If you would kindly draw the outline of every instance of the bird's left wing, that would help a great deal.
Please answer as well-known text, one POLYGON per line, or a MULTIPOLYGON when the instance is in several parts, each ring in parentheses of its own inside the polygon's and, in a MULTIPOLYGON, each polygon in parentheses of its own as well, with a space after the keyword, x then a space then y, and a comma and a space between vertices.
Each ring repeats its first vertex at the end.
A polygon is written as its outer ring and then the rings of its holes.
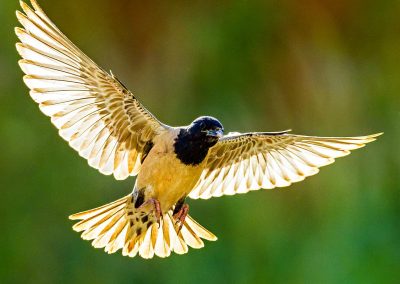
POLYGON ((102 69, 72 43, 50 20, 36 2, 32 0, 33 10, 23 2, 20 3, 24 13, 17 11, 17 18, 24 28, 16 28, 16 33, 21 42, 16 44, 17 49, 23 59, 18 62, 25 74, 24 81, 30 89, 30 95, 39 105, 42 112, 51 118, 52 123, 59 129, 59 134, 83 157, 87 159, 90 165, 104 174, 113 174, 118 179, 124 179, 131 175, 136 175, 140 169, 143 158, 152 144, 152 138, 169 128, 157 120, 150 112, 145 109, 129 90, 116 78, 102 69))
POLYGON ((283 132, 281 133, 257 133, 237 134, 225 136, 213 147, 209 151, 206 162, 206 166, 199 180, 193 189, 189 197, 207 199, 213 197, 242 193, 263 188, 268 189, 288 186, 292 183, 300 181, 311 175, 318 173, 320 167, 333 163, 335 158, 347 155, 353 150, 362 147, 367 143, 374 141, 379 134, 357 137, 318 137, 294 135, 283 132))

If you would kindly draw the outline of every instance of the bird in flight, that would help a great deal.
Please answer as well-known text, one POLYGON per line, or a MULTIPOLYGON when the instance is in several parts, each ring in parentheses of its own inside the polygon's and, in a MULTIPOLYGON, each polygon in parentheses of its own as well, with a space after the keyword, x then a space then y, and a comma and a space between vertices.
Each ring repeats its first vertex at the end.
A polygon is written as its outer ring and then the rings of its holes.
POLYGON ((320 167, 333 163, 335 158, 347 155, 353 150, 375 140, 380 134, 355 137, 323 137, 295 135, 288 131, 274 132, 229 133, 225 136, 223 126, 217 119, 207 116, 199 117, 186 127, 172 127, 162 123, 145 108, 138 100, 114 75, 103 70, 68 39, 45 14, 36 1, 31 0, 32 8, 23 2, 19 3, 24 13, 17 11, 16 15, 23 28, 16 27, 15 31, 20 41, 15 45, 22 58, 18 63, 25 74, 24 81, 30 90, 30 95, 43 113, 51 118, 51 122, 58 128, 60 136, 95 168, 105 175, 113 175, 118 181, 133 176, 137 176, 132 193, 120 199, 100 207, 71 215, 70 219, 79 221, 73 227, 74 231, 83 232, 81 238, 92 241, 92 245, 97 248, 104 248, 106 252, 113 253, 121 249, 123 255, 131 257, 138 255, 144 258, 167 257, 173 252, 180 254, 188 252, 188 247, 199 248, 204 246, 203 239, 213 241, 217 238, 188 215, 189 207, 185 201, 187 197, 207 199, 215 197, 245 193, 255 190, 289 186, 317 173, 320 167))

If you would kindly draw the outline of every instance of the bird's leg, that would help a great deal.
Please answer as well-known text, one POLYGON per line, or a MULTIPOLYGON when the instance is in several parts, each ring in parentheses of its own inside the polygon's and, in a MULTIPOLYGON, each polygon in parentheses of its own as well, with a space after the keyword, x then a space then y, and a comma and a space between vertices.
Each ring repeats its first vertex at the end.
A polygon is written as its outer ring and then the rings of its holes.
POLYGON ((153 210, 158 224, 160 227, 160 220, 162 215, 160 202, 156 199, 154 198, 150 198, 138 207, 139 210, 149 206, 153 207, 150 209, 153 210))
POLYGON ((134 207, 140 211, 144 211, 144 212, 153 210, 158 224, 160 227, 160 220, 162 215, 160 203, 157 199, 153 198, 151 198, 144 202, 145 198, 145 188, 141 188, 143 189, 136 190, 133 192, 132 197, 132 203, 134 203, 134 207), (147 208, 150 206, 152 208, 147 208))
POLYGON ((184 197, 180 199, 179 199, 177 203, 175 205, 173 212, 173 216, 175 216, 182 208, 185 202, 185 197, 184 197))
POLYGON ((179 226, 178 233, 179 233, 182 228, 183 225, 186 217, 188 215, 189 209, 189 205, 184 203, 185 199, 186 198, 183 198, 179 200, 175 206, 173 213, 173 216, 176 220, 176 224, 180 223, 179 224, 179 226))
POLYGON ((189 210, 189 206, 188 204, 184 204, 181 209, 174 217, 177 221, 177 225, 179 222, 179 225, 178 234, 182 228, 183 225, 186 217, 188 214, 189 210))

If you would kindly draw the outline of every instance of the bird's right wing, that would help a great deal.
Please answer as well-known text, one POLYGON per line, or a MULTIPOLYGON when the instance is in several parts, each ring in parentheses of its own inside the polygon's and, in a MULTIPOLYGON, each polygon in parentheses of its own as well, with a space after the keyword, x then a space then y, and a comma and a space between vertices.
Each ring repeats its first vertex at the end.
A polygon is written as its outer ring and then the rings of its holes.
POLYGON ((102 69, 71 42, 50 20, 36 2, 32 0, 33 11, 26 3, 20 2, 24 13, 17 11, 17 18, 24 28, 16 28, 16 33, 21 42, 16 45, 18 52, 24 58, 18 62, 25 74, 24 81, 30 89, 30 95, 39 105, 42 112, 51 118, 52 123, 59 129, 59 134, 83 157, 87 159, 90 165, 104 174, 113 174, 118 179, 124 179, 131 175, 136 175, 140 169, 141 163, 155 136, 170 128, 159 122, 151 113, 147 111, 127 88, 116 78, 102 69))
POLYGON ((309 176, 316 174, 320 167, 333 163, 335 158, 347 155, 353 150, 362 147, 367 143, 374 141, 379 134, 357 137, 321 137, 294 135, 283 132, 281 133, 255 133, 237 134, 225 136, 213 147, 209 151, 205 167, 199 180, 190 194, 190 198, 199 198, 206 199, 213 197, 242 193, 263 188, 268 189, 288 186, 292 183, 300 181, 309 176))

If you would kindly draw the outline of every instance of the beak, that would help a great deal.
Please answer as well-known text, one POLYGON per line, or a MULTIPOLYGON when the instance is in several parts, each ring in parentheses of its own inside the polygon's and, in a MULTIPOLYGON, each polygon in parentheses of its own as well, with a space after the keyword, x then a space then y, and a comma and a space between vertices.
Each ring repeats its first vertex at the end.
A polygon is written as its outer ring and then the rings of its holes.
POLYGON ((207 136, 216 137, 220 138, 223 137, 223 130, 221 129, 217 129, 219 130, 211 130, 207 131, 207 136))

